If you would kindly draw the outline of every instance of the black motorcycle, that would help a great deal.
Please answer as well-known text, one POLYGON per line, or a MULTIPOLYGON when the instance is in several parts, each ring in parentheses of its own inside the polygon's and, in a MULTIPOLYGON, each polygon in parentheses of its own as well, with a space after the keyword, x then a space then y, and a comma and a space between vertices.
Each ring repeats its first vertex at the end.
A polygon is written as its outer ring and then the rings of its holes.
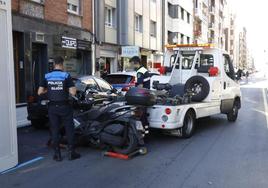
POLYGON ((84 106, 80 109, 90 109, 88 110, 82 110, 76 111, 74 116, 75 132, 78 143, 83 143, 83 145, 88 145, 93 146, 97 148, 106 148, 115 152, 123 154, 128 154, 136 150, 141 146, 145 144, 143 139, 145 131, 137 115, 136 111, 137 107, 128 105, 124 105, 125 102, 119 101, 113 98, 108 97, 91 100, 81 100, 77 99, 77 106, 84 106))

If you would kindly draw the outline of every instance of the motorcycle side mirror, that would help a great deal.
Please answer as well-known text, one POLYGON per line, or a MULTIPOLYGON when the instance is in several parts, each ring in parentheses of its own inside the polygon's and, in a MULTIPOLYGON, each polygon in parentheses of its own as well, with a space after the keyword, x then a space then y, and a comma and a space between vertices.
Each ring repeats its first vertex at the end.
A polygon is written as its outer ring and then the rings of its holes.
POLYGON ((111 93, 118 93, 118 90, 114 88, 111 90, 111 93))

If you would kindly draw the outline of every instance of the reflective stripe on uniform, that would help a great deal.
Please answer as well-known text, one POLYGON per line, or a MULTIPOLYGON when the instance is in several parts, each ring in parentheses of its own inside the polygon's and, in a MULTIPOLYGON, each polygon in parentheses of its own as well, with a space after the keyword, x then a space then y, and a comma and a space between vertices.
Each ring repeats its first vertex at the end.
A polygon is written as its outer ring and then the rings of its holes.
POLYGON ((145 82, 150 81, 151 78, 149 77, 147 78, 146 78, 142 81, 145 82))
POLYGON ((146 68, 142 67, 138 69, 137 73, 140 73, 145 74, 148 70, 146 68))

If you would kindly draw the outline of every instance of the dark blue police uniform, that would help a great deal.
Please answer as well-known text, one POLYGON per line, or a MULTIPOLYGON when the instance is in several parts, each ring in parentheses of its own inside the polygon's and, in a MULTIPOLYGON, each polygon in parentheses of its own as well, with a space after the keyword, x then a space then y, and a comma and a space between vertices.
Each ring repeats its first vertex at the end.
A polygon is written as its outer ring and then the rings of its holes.
POLYGON ((41 86, 47 89, 48 98, 49 102, 48 110, 48 114, 51 126, 52 140, 54 148, 59 148, 60 136, 59 132, 60 130, 60 125, 63 124, 65 128, 66 134, 68 141, 68 146, 73 149, 74 145, 74 133, 73 114, 73 110, 71 106, 68 102, 69 94, 69 88, 74 87, 74 84, 71 77, 69 73, 64 72, 60 70, 55 70, 45 75, 45 78, 41 86))
MULTIPOLYGON (((150 76, 149 72, 145 67, 141 66, 137 71, 137 81, 136 86, 141 85, 142 83, 143 87, 143 88, 150 89, 150 76)), ((145 126, 145 130, 146 130, 150 127, 148 127, 149 124, 147 116, 147 108, 145 107, 140 107, 140 111, 142 112, 141 119, 141 123, 142 121, 143 126, 145 126)))
POLYGON ((137 71, 137 86, 141 84, 143 84, 143 88, 151 89, 150 88, 150 77, 149 72, 145 67, 141 66, 137 71))

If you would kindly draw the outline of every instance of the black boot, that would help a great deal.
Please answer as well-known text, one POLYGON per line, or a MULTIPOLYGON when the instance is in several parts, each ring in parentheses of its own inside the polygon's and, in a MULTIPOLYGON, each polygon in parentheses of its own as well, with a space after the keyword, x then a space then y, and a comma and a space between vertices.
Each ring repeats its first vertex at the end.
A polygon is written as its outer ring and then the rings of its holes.
POLYGON ((82 156, 80 154, 75 151, 73 147, 68 147, 68 159, 71 160, 75 160, 80 158, 82 156))
POLYGON ((55 154, 54 152, 53 160, 57 161, 58 162, 62 161, 62 159, 60 149, 58 146, 56 149, 55 147, 55 154))

